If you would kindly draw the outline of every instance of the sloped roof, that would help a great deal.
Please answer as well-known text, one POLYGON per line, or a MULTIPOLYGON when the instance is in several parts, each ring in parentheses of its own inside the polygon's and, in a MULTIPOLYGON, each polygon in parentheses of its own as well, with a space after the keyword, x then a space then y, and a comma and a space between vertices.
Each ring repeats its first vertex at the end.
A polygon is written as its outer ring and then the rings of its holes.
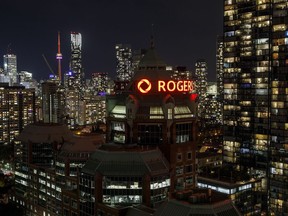
POLYGON ((158 55, 154 47, 151 47, 146 53, 140 61, 137 69, 134 74, 130 83, 128 84, 126 89, 130 89, 130 90, 134 88, 134 83, 137 82, 142 79, 148 79, 152 82, 156 82, 158 80, 170 80, 172 75, 172 71, 170 70, 166 70, 166 64, 158 55))
POLYGON ((104 144, 105 141, 104 134, 96 134, 92 136, 73 136, 73 138, 68 142, 66 142, 62 145, 61 150, 61 151, 70 152, 91 152, 96 150, 100 145, 104 144))
POLYGON ((126 214, 124 215, 127 216, 152 216, 153 214, 143 211, 140 210, 135 208, 129 208, 126 214))
POLYGON ((29 142, 36 143, 50 143, 54 142, 61 143, 65 141, 71 140, 73 137, 73 133, 69 130, 67 126, 59 124, 46 124, 42 123, 44 124, 31 124, 27 125, 21 133, 16 138, 16 140, 19 140, 25 143, 29 142))
POLYGON ((154 48, 150 48, 146 53, 139 63, 139 67, 166 67, 166 63, 161 59, 157 53, 154 48))
POLYGON ((186 202, 182 202, 177 200, 169 200, 169 201, 162 204, 160 208, 157 209, 154 215, 155 216, 163 216, 161 215, 170 216, 175 216, 173 215, 182 216, 192 216, 190 215, 197 216, 239 216, 241 215, 237 209, 236 209, 231 200, 227 199, 226 200, 220 201, 216 203, 198 204, 191 204, 186 202))
POLYGON ((115 175, 128 176, 132 175, 137 176, 142 176, 147 173, 154 174, 165 173, 169 173, 169 167, 168 163, 162 154, 160 150, 155 150, 140 152, 136 152, 116 151, 118 152, 98 150, 93 153, 81 171, 93 175, 97 172, 99 172, 104 175, 115 175))

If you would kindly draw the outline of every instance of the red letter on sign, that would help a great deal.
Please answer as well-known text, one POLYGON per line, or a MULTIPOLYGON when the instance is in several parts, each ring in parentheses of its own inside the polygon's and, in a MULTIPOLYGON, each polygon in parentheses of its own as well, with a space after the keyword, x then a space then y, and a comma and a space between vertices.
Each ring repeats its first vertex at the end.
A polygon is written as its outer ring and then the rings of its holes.
POLYGON ((184 84, 183 91, 185 91, 186 93, 187 89, 187 81, 184 81, 184 84))
POLYGON ((174 81, 170 81, 167 83, 167 87, 168 91, 172 92, 175 91, 176 85, 174 81), (172 83, 172 87, 171 85, 172 83))
POLYGON ((190 91, 194 90, 193 89, 192 81, 189 81, 188 84, 188 90, 190 91))
POLYGON ((165 86, 165 82, 163 81, 158 81, 158 91, 161 92, 161 88, 165 93, 166 91, 165 86))
POLYGON ((179 91, 183 91, 183 81, 178 81, 177 84, 177 90, 179 91))

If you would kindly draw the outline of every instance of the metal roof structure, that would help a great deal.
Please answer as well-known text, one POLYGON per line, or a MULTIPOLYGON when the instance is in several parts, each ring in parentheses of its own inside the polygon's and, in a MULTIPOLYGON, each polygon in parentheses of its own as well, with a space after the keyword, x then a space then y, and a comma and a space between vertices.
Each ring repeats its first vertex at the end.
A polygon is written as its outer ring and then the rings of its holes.
POLYGON ((67 141, 72 139, 73 137, 73 133, 69 130, 67 126, 59 124, 44 124, 38 123, 36 124, 31 124, 26 126, 16 139, 22 141, 22 142, 43 143, 54 143, 52 142, 62 143, 63 141, 67 141))
POLYGON ((155 216, 176 216, 174 215, 181 216, 239 216, 241 215, 237 209, 236 209, 231 200, 226 200, 214 203, 196 204, 192 204, 176 200, 170 200, 162 205, 159 209, 157 209, 154 215, 155 216))
POLYGON ((149 174, 153 175, 169 173, 169 167, 168 163, 159 149, 138 152, 118 151, 114 152, 97 149, 91 156, 81 171, 93 175, 97 172, 107 176, 111 175, 128 176, 132 175, 135 176, 142 176, 145 174, 149 174))

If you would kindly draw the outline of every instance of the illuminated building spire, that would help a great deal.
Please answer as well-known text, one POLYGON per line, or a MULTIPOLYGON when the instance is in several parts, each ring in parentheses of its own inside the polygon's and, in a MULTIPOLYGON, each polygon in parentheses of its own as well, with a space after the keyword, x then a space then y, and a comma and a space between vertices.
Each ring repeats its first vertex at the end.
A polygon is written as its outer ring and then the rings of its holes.
POLYGON ((58 62, 58 78, 61 84, 61 61, 62 59, 61 48, 60 44, 61 46, 60 39, 60 32, 58 32, 58 51, 56 55, 56 58, 58 62))

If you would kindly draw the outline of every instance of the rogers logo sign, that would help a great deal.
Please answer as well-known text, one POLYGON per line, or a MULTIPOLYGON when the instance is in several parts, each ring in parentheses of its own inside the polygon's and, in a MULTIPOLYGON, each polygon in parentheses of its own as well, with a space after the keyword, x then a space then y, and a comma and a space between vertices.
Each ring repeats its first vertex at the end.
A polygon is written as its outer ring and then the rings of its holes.
MULTIPOLYGON (((192 92, 193 88, 193 82, 189 80, 185 80, 175 81, 172 80, 168 81, 158 80, 155 84, 157 85, 156 88, 153 86, 154 89, 159 92, 192 92)), ((142 93, 145 94, 149 92, 152 88, 152 83, 147 79, 142 79, 138 82, 137 86, 138 90, 142 93)))
POLYGON ((151 83, 150 81, 146 79, 143 79, 139 81, 137 87, 140 92, 144 94, 148 93, 151 89, 152 87, 151 83))

